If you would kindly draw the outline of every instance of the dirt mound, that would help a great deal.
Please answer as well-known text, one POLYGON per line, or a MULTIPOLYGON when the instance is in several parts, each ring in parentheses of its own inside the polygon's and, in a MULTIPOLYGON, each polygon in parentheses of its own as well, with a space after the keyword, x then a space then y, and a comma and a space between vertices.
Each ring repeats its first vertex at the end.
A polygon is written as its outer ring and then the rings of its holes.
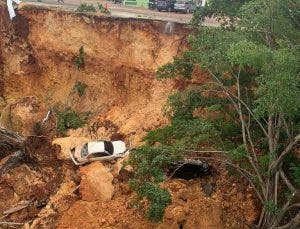
POLYGON ((124 183, 119 180, 115 180, 116 188, 115 193, 112 200, 108 202, 94 202, 78 201, 72 205, 70 209, 62 215, 57 224, 58 228, 77 228, 81 227, 88 228, 144 228, 196 228, 245 228, 254 221, 257 216, 255 206, 252 197, 252 190, 246 186, 237 186, 234 180, 230 180, 223 167, 219 167, 220 175, 215 174, 213 177, 206 177, 201 179, 195 179, 188 181, 177 179, 165 182, 164 186, 170 190, 172 198, 172 204, 167 208, 162 224, 153 224, 146 220, 144 213, 141 209, 134 209, 131 204, 134 196, 126 182, 124 183), (203 192, 202 185, 209 183, 215 183, 215 190, 210 198, 203 192))
MULTIPOLYGON (((60 193, 60 186, 69 181, 70 174, 74 173, 74 166, 70 163, 63 164, 56 158, 56 151, 45 138, 40 138, 32 137, 28 139, 28 151, 25 157, 14 159, 12 154, 8 160, 13 161, 8 168, 7 164, 0 165, 0 184, 1 188, 0 203, 0 215, 4 216, 5 220, 10 221, 25 222, 29 220, 34 219, 39 216, 41 211, 47 204, 51 203, 51 196, 55 193, 60 193), (26 203, 25 207, 17 211, 6 214, 6 212, 23 205, 26 203)), ((72 177, 74 183, 74 174, 72 177)))

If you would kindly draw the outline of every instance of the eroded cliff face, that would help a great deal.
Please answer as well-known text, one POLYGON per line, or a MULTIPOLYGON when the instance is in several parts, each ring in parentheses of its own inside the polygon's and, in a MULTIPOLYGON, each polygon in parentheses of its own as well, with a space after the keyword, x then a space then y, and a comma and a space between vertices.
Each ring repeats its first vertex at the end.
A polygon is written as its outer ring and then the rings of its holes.
MULTIPOLYGON (((71 137, 55 139, 52 145, 46 137, 32 138, 29 143, 30 160, 25 162, 14 156, 13 166, 4 171, 2 166, 7 164, 8 157, 0 161, 0 215, 10 209, 20 205, 25 207, 6 216, 5 220, 24 223, 24 228, 246 228, 256 217, 252 191, 247 185, 237 186, 232 179, 229 183, 226 171, 222 165, 214 165, 218 173, 200 180, 171 180, 162 184, 170 190, 173 204, 168 207, 162 224, 151 224, 144 216, 129 206, 134 196, 128 185, 128 177, 120 175, 121 162, 102 164, 98 162, 79 168, 73 165, 69 157, 69 149, 77 144, 91 140, 120 138, 130 142, 135 146, 139 145, 143 136, 150 130, 169 123, 163 115, 162 108, 169 94, 179 88, 183 89, 186 84, 179 84, 171 80, 160 82, 155 79, 155 72, 158 66, 168 62, 187 47, 186 40, 190 30, 183 25, 163 22, 131 19, 121 19, 92 15, 79 14, 27 5, 21 5, 17 16, 12 23, 8 17, 6 6, 0 4, 0 124, 27 135, 31 134, 33 125, 44 118, 48 110, 58 107, 70 107, 79 113, 92 112, 92 118, 85 127, 67 133, 71 137), (74 63, 81 46, 84 47, 84 55, 85 67, 79 70, 74 63), (211 197, 206 196, 202 189, 203 184, 211 184, 216 188, 211 197), (77 81, 87 85, 85 93, 81 96, 73 89, 77 81), (104 190, 105 198, 100 198, 104 190)), ((200 82, 207 80, 206 76, 200 71, 198 75, 200 82)))
MULTIPOLYGON (((138 112, 142 109, 146 109, 140 119, 145 119, 148 112, 161 116, 161 107, 172 88, 172 82, 158 82, 155 78, 154 73, 158 66, 168 62, 181 51, 186 48, 186 38, 190 30, 183 25, 179 24, 171 24, 172 31, 165 32, 167 22, 129 19, 118 19, 114 18, 80 14, 40 8, 26 5, 19 8, 19 15, 13 23, 9 22, 5 7, 1 9, 1 19, 5 21, 1 26, 5 32, 1 37, 2 75, 1 79, 4 84, 2 92, 3 99, 2 108, 15 102, 24 97, 34 97, 39 108, 33 119, 40 118, 42 112, 45 116, 46 111, 57 105, 68 106, 79 112, 91 112, 95 115, 104 114, 114 109, 113 116, 120 116, 138 112), (83 69, 77 69, 74 63, 75 58, 79 55, 79 49, 83 45, 85 66, 83 69), (80 96, 74 92, 75 82, 81 82, 87 85, 84 96, 80 96), (154 101, 154 106, 146 108, 145 104, 150 104, 154 101), (127 111, 120 110, 123 106, 127 111)), ((31 128, 21 128, 23 132, 31 128)))

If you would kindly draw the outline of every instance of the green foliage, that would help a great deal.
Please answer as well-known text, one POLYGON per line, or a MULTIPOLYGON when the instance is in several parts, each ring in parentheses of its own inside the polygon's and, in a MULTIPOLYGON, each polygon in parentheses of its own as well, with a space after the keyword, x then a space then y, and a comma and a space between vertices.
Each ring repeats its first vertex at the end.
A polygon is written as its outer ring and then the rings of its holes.
POLYGON ((197 26, 203 23, 204 19, 207 17, 217 17, 220 19, 227 19, 228 23, 223 24, 225 25, 232 24, 236 19, 238 15, 240 9, 243 5, 252 0, 209 0, 211 1, 207 1, 206 7, 202 7, 198 9, 194 12, 194 16, 192 20, 192 25, 197 26))
POLYGON ((130 182, 131 187, 137 194, 137 201, 138 203, 145 198, 149 204, 148 211, 148 215, 149 219, 156 222, 161 221, 164 213, 165 208, 171 203, 171 197, 169 193, 166 189, 160 187, 160 183, 164 180, 164 170, 173 162, 179 160, 182 156, 182 152, 177 148, 167 146, 159 147, 153 147, 146 145, 134 150, 133 150, 129 156, 129 160, 128 162, 133 168, 135 172, 135 176, 130 182))
POLYGON ((300 32, 300 23, 299 25, 300 17, 300 2, 296 0, 287 0, 283 1, 279 0, 270 0, 266 1, 258 0, 253 0, 248 3, 242 6, 238 15, 240 19, 239 24, 242 27, 248 32, 252 39, 264 44, 270 47, 275 48, 278 44, 278 42, 283 41, 293 44, 299 44, 300 32))
POLYGON ((97 3, 99 11, 102 13, 106 14, 110 14, 110 11, 106 8, 100 3, 97 3))
POLYGON ((226 141, 235 141, 237 140, 239 142, 241 134, 241 131, 239 123, 236 123, 232 120, 217 119, 211 122, 220 135, 221 139, 223 139, 226 141))
POLYGON ((278 206, 278 205, 271 201, 267 201, 265 202, 265 206, 266 212, 267 212, 273 215, 276 215, 279 211, 280 210, 278 206))
POLYGON ((300 69, 300 62, 298 56, 294 51, 287 48, 281 48, 272 52, 272 56, 265 61, 265 66, 261 69, 262 75, 258 79, 260 86, 257 92, 258 93, 258 97, 256 101, 256 113, 260 116, 268 115, 276 112, 285 114, 286 116, 290 116, 295 114, 299 111, 300 107, 299 100, 300 102, 300 89, 299 91, 300 79, 298 73, 300 69))
POLYGON ((266 155, 259 156, 258 159, 259 166, 260 170, 264 173, 266 173, 268 169, 269 163, 271 159, 271 155, 269 154, 264 154, 266 155))
POLYGON ((96 9, 93 4, 81 3, 76 10, 78 12, 96 12, 96 9))
POLYGON ((137 193, 138 197, 140 200, 144 198, 146 198, 149 202, 148 217, 151 221, 156 222, 157 222, 161 221, 164 214, 165 209, 171 202, 171 198, 170 194, 167 190, 162 188, 157 184, 149 182, 147 182, 141 186, 137 183, 136 184, 134 180, 132 181, 131 182, 131 186, 137 193))
POLYGON ((157 78, 159 79, 163 79, 173 77, 178 75, 182 76, 186 78, 190 78, 193 68, 194 63, 193 59, 193 55, 192 57, 189 52, 185 52, 187 53, 183 53, 181 57, 175 57, 174 60, 173 64, 167 64, 162 66, 158 68, 157 73, 157 78), (176 67, 176 68, 174 67, 175 65, 176 67))
POLYGON ((165 144, 171 144, 171 142, 180 142, 194 146, 196 146, 197 138, 201 144, 201 142, 205 141, 204 136, 208 137, 211 143, 214 142, 213 146, 225 146, 224 143, 231 149, 235 147, 234 141, 239 138, 241 132, 239 123, 235 122, 236 117, 232 113, 228 107, 228 100, 215 97, 206 97, 201 94, 201 88, 193 88, 195 89, 190 89, 171 95, 168 100, 165 110, 166 115, 172 119, 171 127, 170 125, 165 128, 157 129, 156 131, 150 132, 146 139, 151 144, 156 141, 165 144), (224 111, 228 110, 228 114, 233 115, 231 120, 226 120, 221 117, 214 120, 205 120, 204 117, 200 118, 194 118, 193 113, 196 108, 207 108, 208 112, 217 111, 224 111), (183 131, 189 131, 189 129, 184 129, 184 125, 190 126, 191 132, 186 136, 183 131), (209 131, 205 134, 206 129, 202 129, 204 124, 209 126, 209 131), (182 130, 178 132, 176 137, 171 133, 177 131, 177 129, 182 130), (223 142, 221 142, 219 137, 223 138, 223 142), (178 141, 180 139, 184 140, 186 141, 178 141), (157 140, 161 138, 161 142, 157 140), (178 134, 182 132, 182 135, 178 134))
POLYGON ((245 149, 245 146, 243 145, 238 146, 236 149, 235 149, 231 151, 229 151, 229 153, 230 157, 234 160, 241 160, 247 157, 247 153, 245 149))
MULTIPOLYGON (((226 143, 231 159, 238 161, 238 165, 253 175, 249 175, 263 197, 262 191, 273 192, 275 177, 272 167, 279 157, 279 153, 285 149, 290 140, 288 132, 295 136, 299 134, 300 128, 300 85, 300 2, 295 0, 243 0, 209 0, 207 6, 196 11, 192 23, 197 29, 189 39, 189 50, 174 58, 173 62, 160 67, 157 72, 157 78, 162 79, 171 78, 180 76, 186 79, 191 79, 195 67, 200 67, 210 73, 213 82, 202 84, 197 90, 191 89, 171 96, 166 107, 166 113, 171 119, 171 125, 151 132, 146 138, 148 144, 174 145, 183 147, 190 146, 197 147, 197 143, 211 139, 219 139, 209 137, 215 134, 222 138, 219 142, 226 143), (204 108, 208 112, 223 111, 226 115, 213 120, 204 120, 205 118, 194 118, 196 108, 204 108), (210 17, 215 16, 222 18, 226 22, 220 27, 199 27, 206 16, 210 17), (223 90, 227 89, 227 97, 230 101, 231 106, 217 93, 208 97, 202 96, 202 92, 223 90), (253 153, 251 147, 256 153, 257 161, 253 158, 253 169, 248 160, 253 153), (241 127, 243 127, 245 139, 241 135, 241 127), (209 128, 210 132, 203 126, 204 122, 209 128), (245 121, 240 126, 240 117, 245 121), (261 129, 260 124, 266 130, 267 134, 261 129), (287 121, 285 126, 280 122, 287 121), (242 110, 235 113, 235 109, 242 110), (286 132, 286 127, 291 130, 286 132), (274 134, 278 129, 278 135, 274 134), (238 94, 236 88, 240 89, 238 94)), ((300 169, 298 164, 284 162, 283 170, 295 185, 299 185, 300 169)), ((271 194, 263 203, 270 219, 263 219, 266 225, 274 220, 274 216, 280 211, 271 194)), ((275 200, 281 205, 283 201, 279 198, 275 200)), ((281 179, 278 185, 281 189, 281 179)))
POLYGON ((75 111, 68 109, 64 111, 59 113, 58 112, 58 116, 57 127, 60 133, 66 133, 64 132, 68 129, 76 129, 81 127, 85 124, 85 120, 84 122, 75 111))
POLYGON ((223 99, 221 99, 214 97, 205 97, 201 95, 201 90, 196 88, 197 89, 189 89, 182 92, 176 93, 172 95, 168 98, 167 104, 165 108, 165 112, 167 116, 172 117, 175 119, 189 119, 193 118, 193 113, 196 108, 200 108, 207 107, 216 106, 219 108, 223 108, 226 103, 227 105, 227 101, 223 99))
POLYGON ((76 82, 73 89, 81 98, 85 93, 86 88, 88 85, 82 82, 78 81, 76 81, 76 82))
POLYGON ((84 49, 82 45, 79 50, 79 56, 75 58, 75 59, 74 63, 78 70, 79 69, 84 68, 85 64, 84 57, 84 49))
POLYGON ((164 128, 160 128, 150 132, 145 138, 148 144, 152 145, 158 142, 164 145, 174 145, 181 146, 189 148, 193 147, 197 147, 199 144, 204 142, 214 144, 217 139, 218 135, 214 128, 210 123, 205 121, 201 119, 196 118, 194 119, 185 120, 181 119, 173 119, 172 124, 164 128))
POLYGON ((139 148, 132 151, 129 157, 129 164, 135 169, 136 173, 136 177, 138 177, 155 183, 159 183, 163 181, 163 177, 164 175, 163 170, 169 165, 173 162, 179 159, 182 155, 180 149, 174 147, 168 146, 152 147, 148 145, 139 148))

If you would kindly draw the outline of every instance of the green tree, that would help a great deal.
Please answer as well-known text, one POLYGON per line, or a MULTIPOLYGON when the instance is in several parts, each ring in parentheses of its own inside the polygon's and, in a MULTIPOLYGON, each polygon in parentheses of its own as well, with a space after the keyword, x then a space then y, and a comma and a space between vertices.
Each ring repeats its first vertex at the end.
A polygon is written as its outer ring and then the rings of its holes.
POLYGON ((175 58, 173 62, 159 68, 157 74, 160 79, 179 76, 190 78, 195 66, 200 66, 212 76, 212 82, 198 86, 205 90, 225 95, 231 105, 228 109, 232 109, 236 113, 235 117, 239 120, 241 137, 240 144, 236 149, 232 148, 230 164, 239 171, 242 176, 248 179, 262 205, 261 215, 256 226, 260 228, 295 228, 300 225, 299 200, 299 191, 295 177, 299 170, 299 163, 291 165, 292 169, 285 169, 288 165, 287 158, 295 148, 299 146, 300 138, 299 120, 300 106, 300 78, 299 74, 300 66, 300 2, 296 0, 259 0, 239 1, 211 0, 208 6, 195 12, 193 22, 198 30, 189 38, 190 50, 175 58), (201 27, 204 18, 214 16, 218 17, 223 22, 221 27, 216 28, 201 27), (292 194, 287 198, 280 194, 283 188, 292 194), (248 162, 245 167, 235 159, 248 162))

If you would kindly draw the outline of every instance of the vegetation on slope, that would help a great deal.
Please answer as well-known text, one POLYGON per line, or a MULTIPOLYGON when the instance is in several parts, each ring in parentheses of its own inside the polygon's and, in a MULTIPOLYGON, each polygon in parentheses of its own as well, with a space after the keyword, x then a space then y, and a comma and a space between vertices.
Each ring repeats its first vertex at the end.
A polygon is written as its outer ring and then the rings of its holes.
MULTIPOLYGON (((300 163, 293 153, 299 145, 300 139, 300 121, 299 117, 300 109, 299 45, 300 37, 300 6, 299 1, 261 0, 229 1, 211 0, 208 6, 195 12, 193 22, 197 31, 189 38, 190 50, 175 58, 173 62, 163 66, 157 71, 158 78, 162 79, 179 76, 190 79, 195 67, 200 66, 210 74, 212 80, 204 84, 200 84, 191 90, 176 94, 170 97, 168 109, 166 113, 170 115, 172 121, 169 126, 151 132, 146 138, 146 146, 131 153, 131 162, 137 170, 149 168, 142 173, 137 172, 133 182, 133 187, 137 192, 140 199, 145 198, 150 202, 149 217, 156 220, 162 219, 163 209, 169 201, 155 201, 150 190, 149 182, 160 190, 160 183, 163 179, 164 166, 177 159, 177 155, 184 156, 185 148, 205 149, 208 145, 230 153, 225 155, 225 159, 247 180, 255 191, 261 205, 261 214, 256 226, 260 228, 296 228, 300 223, 300 215, 299 210, 300 204, 299 187, 300 163), (218 16, 223 23, 221 27, 215 28, 207 28, 200 26, 204 19, 213 15, 218 16), (194 115, 198 109, 220 113, 216 119, 194 115), (157 212, 159 216, 151 217, 151 203, 162 203, 157 212), (164 165, 157 163, 162 156, 164 165), (146 156, 139 157, 141 150, 146 156)), ((161 191, 162 196, 154 198, 158 200, 166 195, 166 191, 161 191)))

